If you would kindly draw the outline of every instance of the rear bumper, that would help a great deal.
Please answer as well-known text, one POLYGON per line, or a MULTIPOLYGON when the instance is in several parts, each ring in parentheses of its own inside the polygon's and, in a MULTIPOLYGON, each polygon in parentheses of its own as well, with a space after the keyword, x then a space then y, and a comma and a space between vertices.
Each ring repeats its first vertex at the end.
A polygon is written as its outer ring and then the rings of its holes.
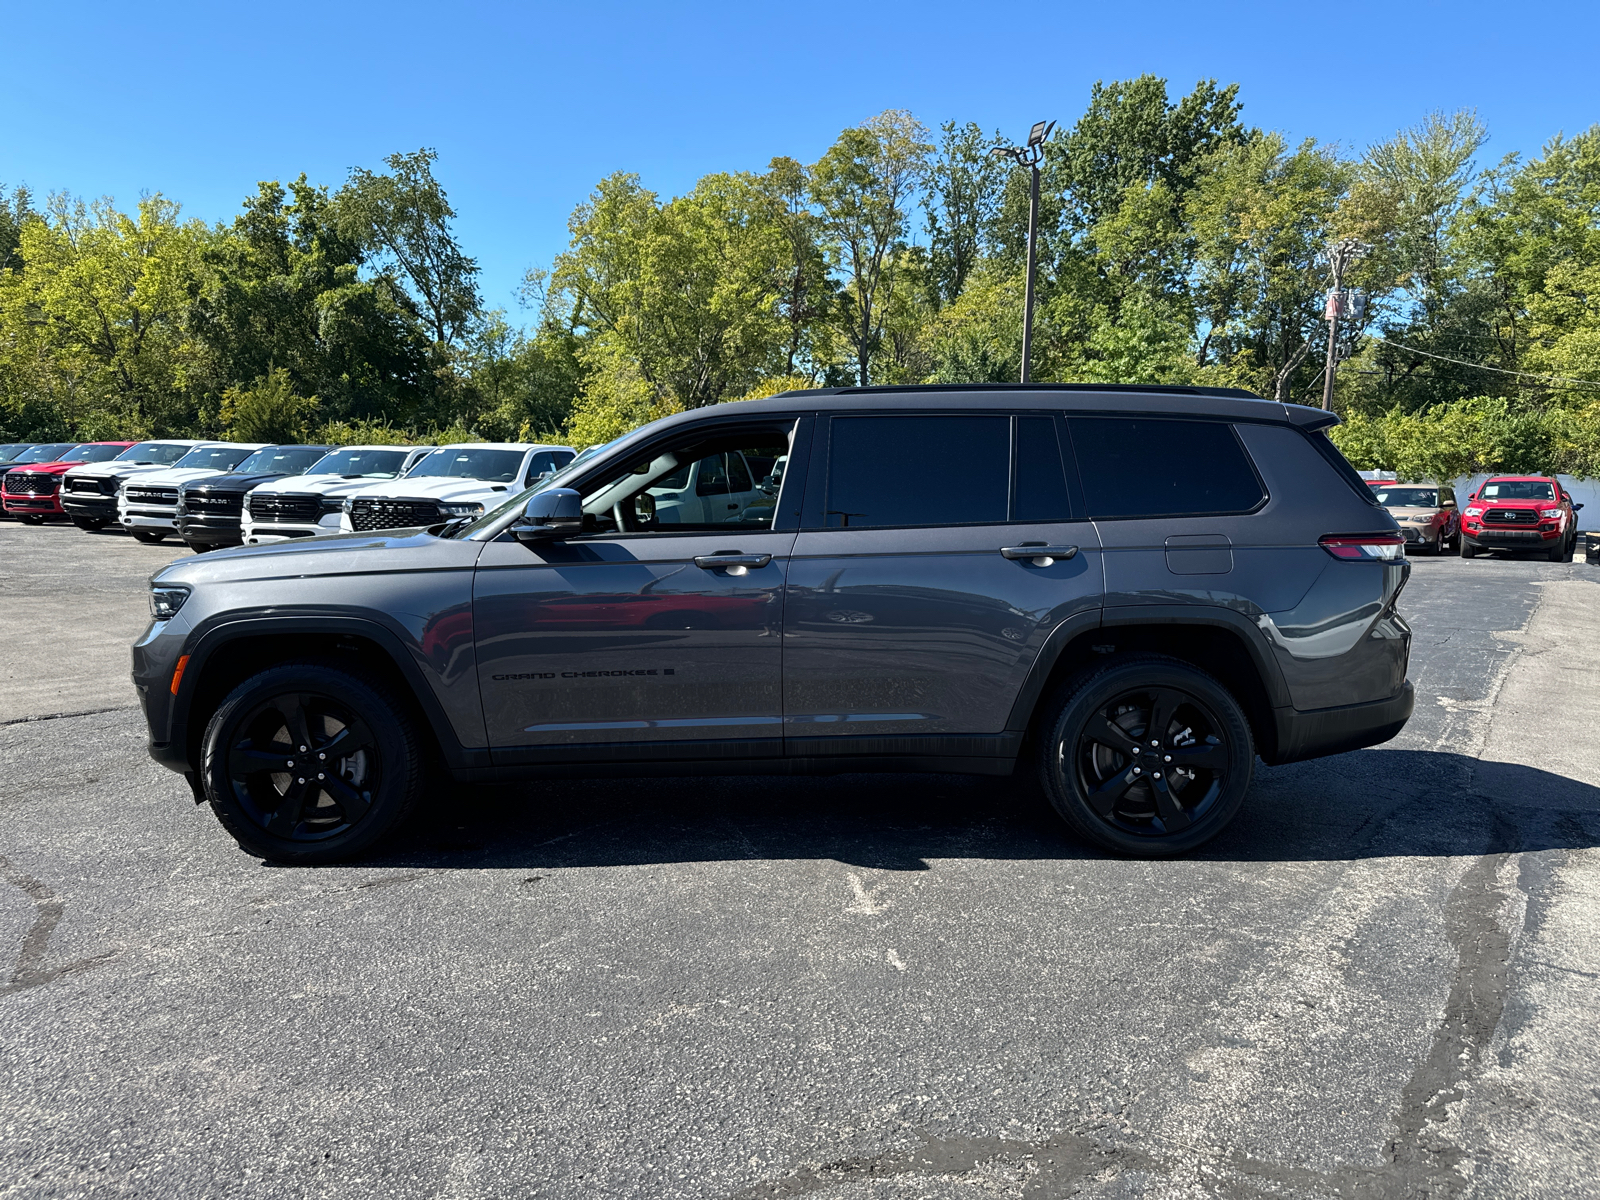
POLYGON ((1394 697, 1380 701, 1311 711, 1283 708, 1274 710, 1278 749, 1270 761, 1274 765, 1330 755, 1386 742, 1398 734, 1413 712, 1415 701, 1413 684, 1407 679, 1394 697))

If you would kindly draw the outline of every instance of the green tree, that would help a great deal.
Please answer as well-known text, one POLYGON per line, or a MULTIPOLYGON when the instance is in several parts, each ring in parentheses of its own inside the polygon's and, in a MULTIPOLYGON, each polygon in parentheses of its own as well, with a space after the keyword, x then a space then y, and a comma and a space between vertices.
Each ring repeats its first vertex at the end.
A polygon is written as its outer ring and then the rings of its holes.
POLYGON ((939 144, 928 165, 928 201, 925 214, 926 228, 930 241, 930 265, 935 297, 942 304, 952 303, 961 295, 972 272, 986 253, 1004 189, 1007 171, 990 150, 1001 141, 998 134, 985 136, 975 123, 960 125, 951 120, 942 124, 939 144))
POLYGON ((304 397, 296 395, 288 371, 279 368, 258 379, 249 387, 231 387, 224 392, 220 412, 226 435, 231 439, 243 442, 296 443, 303 442, 319 408, 316 396, 304 397))
POLYGON ((335 197, 345 232, 364 247, 378 267, 396 279, 415 303, 418 315, 432 342, 439 347, 456 347, 468 336, 480 309, 476 261, 464 254, 451 227, 456 214, 432 171, 437 152, 424 148, 412 153, 393 153, 384 160, 391 172, 377 173, 357 167, 335 197))
POLYGON ((821 215, 822 237, 831 266, 843 283, 839 325, 854 355, 857 382, 864 387, 872 382, 872 359, 879 346, 898 279, 894 268, 906 237, 909 214, 926 174, 927 157, 931 150, 924 128, 907 111, 889 110, 843 133, 812 170, 812 197, 821 215))

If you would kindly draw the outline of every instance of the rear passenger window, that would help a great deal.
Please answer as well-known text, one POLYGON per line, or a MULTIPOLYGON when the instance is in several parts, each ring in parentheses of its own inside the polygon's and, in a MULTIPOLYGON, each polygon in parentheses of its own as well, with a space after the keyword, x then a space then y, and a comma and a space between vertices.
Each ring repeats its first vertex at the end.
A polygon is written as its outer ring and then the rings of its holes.
POLYGON ((914 526, 1004 522, 1007 518, 1010 478, 1011 421, 1008 416, 920 415, 836 417, 830 423, 829 470, 824 523, 829 527, 914 526))
POLYGON ((1068 420, 1089 516, 1099 518, 1199 515, 1248 512, 1264 498, 1264 489, 1230 424, 1162 418, 1121 418, 1083 417, 1068 420))

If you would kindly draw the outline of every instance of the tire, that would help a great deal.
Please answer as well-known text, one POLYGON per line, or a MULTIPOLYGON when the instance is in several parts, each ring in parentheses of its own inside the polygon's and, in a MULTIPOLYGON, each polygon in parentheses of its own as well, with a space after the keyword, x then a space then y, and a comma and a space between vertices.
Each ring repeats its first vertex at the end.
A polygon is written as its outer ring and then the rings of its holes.
POLYGON ((1472 545, 1465 536, 1458 534, 1458 545, 1460 557, 1466 559, 1476 558, 1478 552, 1478 548, 1472 545))
POLYGON ((1566 560, 1566 539, 1562 538, 1546 552, 1548 561, 1558 563, 1566 560))
POLYGON ((1043 788, 1056 811, 1077 834, 1108 849, 1134 857, 1159 858, 1187 853, 1219 834, 1236 817, 1253 777, 1255 752, 1249 724, 1236 698, 1212 676, 1178 659, 1139 654, 1114 661, 1071 678, 1052 698, 1040 726, 1039 772, 1043 788), (1153 706, 1167 709, 1166 729, 1160 737, 1149 730, 1153 706), (1174 766, 1190 777, 1181 788, 1160 778, 1175 779, 1174 766))
POLYGON ((18 518, 24 525, 33 526, 42 526, 45 521, 45 517, 34 514, 19 514, 18 518))
POLYGON ((412 811, 422 790, 423 766, 416 727, 410 713, 384 696, 380 686, 359 675, 313 662, 296 662, 270 668, 244 681, 222 702, 207 725, 202 744, 202 779, 206 797, 220 822, 247 853, 271 861, 301 865, 330 863, 355 857, 395 830, 412 811), (339 765, 325 772, 328 784, 310 780, 311 755, 324 754, 339 765))
POLYGON ((149 545, 159 544, 166 536, 164 532, 157 531, 141 530, 130 530, 134 539, 141 543, 149 545))
POLYGON ((1577 537, 1576 531, 1574 531, 1567 541, 1565 550, 1561 561, 1569 563, 1573 561, 1575 556, 1577 537))
POLYGON ((103 528, 108 522, 104 519, 81 517, 74 516, 72 520, 74 525, 79 529, 86 532, 94 532, 103 528))
POLYGON ((214 548, 211 544, 185 541, 185 546, 195 554, 202 554, 214 548))

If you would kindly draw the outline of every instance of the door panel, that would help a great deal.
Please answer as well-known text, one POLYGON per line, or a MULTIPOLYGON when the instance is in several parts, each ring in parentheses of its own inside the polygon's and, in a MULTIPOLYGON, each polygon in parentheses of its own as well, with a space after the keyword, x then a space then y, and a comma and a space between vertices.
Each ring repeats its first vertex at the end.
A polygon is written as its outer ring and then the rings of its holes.
POLYGON ((1103 589, 1101 557, 1095 530, 1087 520, 998 525, 880 529, 825 529, 800 533, 790 563, 783 642, 786 754, 817 753, 818 745, 800 739, 1001 733, 1018 692, 1048 633, 1073 612, 1100 607, 1103 589), (1030 559, 1008 560, 999 551, 1025 542, 1079 546, 1077 555, 1041 565, 1030 559))
POLYGON ((663 743, 713 739, 770 739, 774 755, 781 739, 781 638, 784 576, 795 533, 731 528, 725 532, 594 537, 528 547, 508 538, 488 544, 479 562, 474 597, 480 682, 490 743, 498 761, 528 760, 501 751, 611 743, 663 743), (766 565, 729 568, 697 566, 694 558, 729 553, 772 556, 766 565))

